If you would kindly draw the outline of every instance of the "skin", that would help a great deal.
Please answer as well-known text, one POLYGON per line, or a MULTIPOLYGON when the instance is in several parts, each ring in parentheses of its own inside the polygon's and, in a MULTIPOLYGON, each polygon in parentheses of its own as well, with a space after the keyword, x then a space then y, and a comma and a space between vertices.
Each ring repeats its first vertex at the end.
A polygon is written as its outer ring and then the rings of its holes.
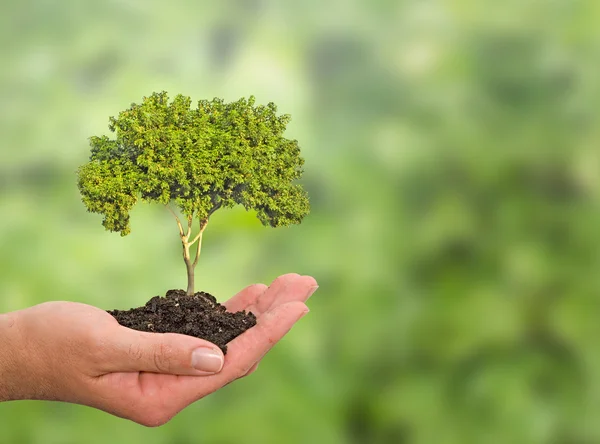
POLYGON ((257 316, 257 325, 229 343, 227 356, 223 356, 218 347, 204 340, 177 334, 142 333, 120 326, 115 319, 103 310, 83 304, 68 302, 50 302, 0 316, 0 336, 2 340, 0 351, 0 401, 19 400, 53 400, 87 405, 149 427, 162 426, 185 407, 232 382, 253 372, 262 358, 308 311, 305 302, 318 287, 313 277, 288 274, 278 278, 268 287, 262 284, 250 285, 224 304, 229 311, 250 310, 257 316), (215 372, 199 371, 192 367, 192 351, 200 348, 212 350, 214 359, 223 359, 220 371, 215 372))

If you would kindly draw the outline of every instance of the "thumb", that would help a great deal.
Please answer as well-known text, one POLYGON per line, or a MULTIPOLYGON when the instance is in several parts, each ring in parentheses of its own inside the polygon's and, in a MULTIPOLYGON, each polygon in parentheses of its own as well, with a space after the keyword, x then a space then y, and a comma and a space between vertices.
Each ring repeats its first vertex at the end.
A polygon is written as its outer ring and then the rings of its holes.
POLYGON ((210 375, 220 372, 223 366, 224 358, 222 351, 216 345, 201 339, 185 335, 170 333, 146 333, 122 327, 117 330, 111 349, 111 357, 104 364, 106 372, 135 372, 140 371, 167 374, 197 376, 210 375))

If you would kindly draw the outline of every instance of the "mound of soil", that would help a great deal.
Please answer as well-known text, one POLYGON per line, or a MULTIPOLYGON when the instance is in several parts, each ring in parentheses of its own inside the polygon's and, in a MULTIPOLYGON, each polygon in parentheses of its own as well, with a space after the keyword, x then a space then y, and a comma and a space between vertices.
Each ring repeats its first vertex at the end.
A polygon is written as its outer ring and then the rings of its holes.
POLYGON ((227 312, 225 307, 217 302, 216 297, 204 292, 198 292, 189 297, 184 290, 169 290, 164 297, 155 296, 147 302, 145 306, 126 310, 116 310, 108 311, 121 325, 133 329, 146 332, 185 334, 207 340, 219 346, 223 352, 227 353, 227 343, 234 339, 248 329, 256 325, 256 318, 253 313, 244 311, 233 313, 227 312))

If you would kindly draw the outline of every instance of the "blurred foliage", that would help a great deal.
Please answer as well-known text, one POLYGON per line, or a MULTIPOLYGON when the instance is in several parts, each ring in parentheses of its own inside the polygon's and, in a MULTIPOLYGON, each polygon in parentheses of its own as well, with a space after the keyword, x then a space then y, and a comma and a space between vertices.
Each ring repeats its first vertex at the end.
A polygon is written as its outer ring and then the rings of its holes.
POLYGON ((198 271, 199 287, 224 299, 251 282, 266 282, 290 270, 315 276, 322 286, 310 303, 313 312, 262 362, 259 372, 193 405, 164 427, 152 431, 83 407, 46 403, 8 403, 0 406, 1 441, 15 443, 103 443, 116 438, 124 442, 185 443, 531 443, 572 444, 600 442, 600 312, 599 291, 600 211, 599 132, 600 4, 594 0, 458 0, 319 2, 232 0, 218 2, 132 0, 125 2, 53 2, 30 0, 0 5, 0 246, 0 311, 14 310, 50 299, 77 300, 109 309, 132 307, 185 282, 173 221, 153 207, 136 208, 132 214, 133 234, 124 239, 103 231, 79 201, 74 171, 88 156, 87 136, 105 131, 107 116, 153 90, 191 93, 193 100, 222 97, 229 101, 251 94, 293 116, 287 136, 299 139, 306 162, 303 182, 311 197, 312 214, 299 226, 280 230, 263 229, 253 215, 238 209, 215 214, 198 271))

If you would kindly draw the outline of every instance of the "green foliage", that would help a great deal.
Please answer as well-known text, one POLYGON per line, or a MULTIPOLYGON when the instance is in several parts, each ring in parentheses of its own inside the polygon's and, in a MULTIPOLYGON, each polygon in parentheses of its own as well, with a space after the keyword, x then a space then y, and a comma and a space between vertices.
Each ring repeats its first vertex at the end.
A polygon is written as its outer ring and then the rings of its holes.
POLYGON ((299 223, 309 211, 309 202, 305 191, 293 181, 301 177, 303 161, 297 141, 284 138, 283 134, 290 119, 288 115, 277 115, 276 104, 256 105, 254 97, 226 104, 222 99, 199 100, 197 108, 192 108, 190 97, 178 95, 170 102, 166 91, 143 98, 142 104, 135 104, 110 119, 109 129, 117 136, 113 139, 105 136, 89 138, 92 152, 90 161, 79 169, 79 186, 83 201, 89 211, 104 215, 103 225, 108 230, 126 235, 130 233, 129 212, 138 200, 168 204, 173 202, 187 219, 196 218, 205 222, 216 209, 242 205, 248 210, 255 210, 260 221, 265 225, 276 227, 299 223))

